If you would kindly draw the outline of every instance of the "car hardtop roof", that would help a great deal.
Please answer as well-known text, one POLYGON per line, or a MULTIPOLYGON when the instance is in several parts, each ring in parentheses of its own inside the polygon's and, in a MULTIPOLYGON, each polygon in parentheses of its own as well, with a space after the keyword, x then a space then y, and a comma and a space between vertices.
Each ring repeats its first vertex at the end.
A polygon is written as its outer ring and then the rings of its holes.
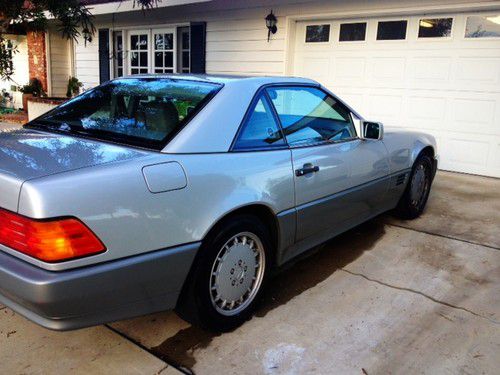
POLYGON ((209 83, 215 83, 227 85, 237 82, 247 82, 253 84, 263 85, 272 84, 308 84, 319 85, 316 81, 310 79, 297 77, 285 76, 256 76, 234 75, 191 74, 190 74, 143 74, 139 75, 132 75, 116 78, 114 80, 124 79, 145 78, 166 78, 182 80, 206 82, 209 83))

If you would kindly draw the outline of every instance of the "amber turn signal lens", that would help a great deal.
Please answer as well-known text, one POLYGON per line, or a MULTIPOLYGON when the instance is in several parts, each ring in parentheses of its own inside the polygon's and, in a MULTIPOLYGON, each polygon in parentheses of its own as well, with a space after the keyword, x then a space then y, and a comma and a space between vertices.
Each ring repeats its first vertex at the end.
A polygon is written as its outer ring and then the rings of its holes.
POLYGON ((37 220, 28 218, 12 212, 0 209, 0 244, 40 260, 47 262, 58 262, 100 253, 106 250, 102 243, 89 228, 76 218, 69 218, 49 220, 37 220))

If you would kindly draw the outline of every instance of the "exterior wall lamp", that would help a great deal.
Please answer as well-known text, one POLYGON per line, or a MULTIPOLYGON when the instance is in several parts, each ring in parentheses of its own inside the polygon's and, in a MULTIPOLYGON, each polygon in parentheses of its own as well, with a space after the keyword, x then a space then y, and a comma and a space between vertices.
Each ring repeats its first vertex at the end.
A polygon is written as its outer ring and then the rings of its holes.
POLYGON ((277 32, 277 28, 276 23, 277 25, 277 19, 273 13, 272 9, 270 13, 270 14, 267 15, 265 19, 266 23, 266 26, 268 30, 268 36, 267 40, 269 43, 270 39, 271 33, 274 34, 277 32))

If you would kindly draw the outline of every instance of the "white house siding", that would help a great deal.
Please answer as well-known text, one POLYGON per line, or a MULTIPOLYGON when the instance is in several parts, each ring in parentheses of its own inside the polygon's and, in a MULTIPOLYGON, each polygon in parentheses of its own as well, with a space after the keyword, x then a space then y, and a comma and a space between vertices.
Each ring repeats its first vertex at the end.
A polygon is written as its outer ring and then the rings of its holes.
POLYGON ((71 41, 66 38, 63 38, 59 30, 54 27, 49 29, 47 46, 48 50, 47 54, 51 57, 48 60, 49 77, 50 81, 49 90, 49 96, 56 97, 65 97, 66 95, 68 79, 72 74, 72 54, 71 41))
POLYGON ((92 41, 85 43, 81 37, 77 38, 77 40, 74 44, 74 74, 82 83, 84 89, 89 89, 99 84, 99 67, 98 44, 97 36, 92 41))
POLYGON ((11 40, 14 46, 17 46, 17 53, 13 53, 13 59, 14 73, 10 81, 6 80, 0 80, 0 91, 4 89, 10 92, 13 96, 14 100, 12 104, 14 108, 22 108, 22 94, 18 91, 12 91, 11 86, 21 86, 29 82, 29 71, 27 45, 26 35, 7 35, 7 39, 11 40))

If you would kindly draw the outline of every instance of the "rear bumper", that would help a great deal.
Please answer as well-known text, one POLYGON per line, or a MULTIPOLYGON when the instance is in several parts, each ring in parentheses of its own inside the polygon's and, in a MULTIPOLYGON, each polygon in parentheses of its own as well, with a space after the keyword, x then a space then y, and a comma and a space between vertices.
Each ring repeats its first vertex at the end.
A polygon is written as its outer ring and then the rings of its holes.
POLYGON ((27 318, 40 325, 53 330, 70 330, 104 323, 174 308, 185 280, 200 244, 195 243, 163 250, 161 250, 128 258, 73 270, 54 272, 44 270, 4 253, 0 252, 0 303, 6 305, 27 318))

